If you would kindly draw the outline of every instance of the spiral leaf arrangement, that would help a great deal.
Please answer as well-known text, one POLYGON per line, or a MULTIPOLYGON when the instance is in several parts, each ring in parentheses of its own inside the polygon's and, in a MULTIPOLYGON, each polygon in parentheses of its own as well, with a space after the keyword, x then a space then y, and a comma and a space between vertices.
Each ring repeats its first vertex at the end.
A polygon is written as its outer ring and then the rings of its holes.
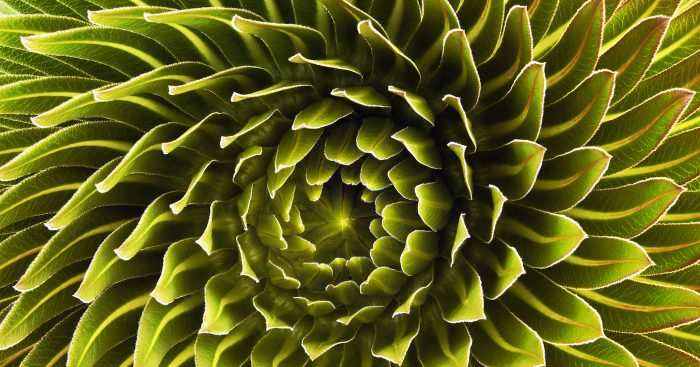
POLYGON ((181 0, 4 0, 0 8, 0 160, 0 366, 390 366, 700 366, 700 152, 700 4, 694 0, 181 0))

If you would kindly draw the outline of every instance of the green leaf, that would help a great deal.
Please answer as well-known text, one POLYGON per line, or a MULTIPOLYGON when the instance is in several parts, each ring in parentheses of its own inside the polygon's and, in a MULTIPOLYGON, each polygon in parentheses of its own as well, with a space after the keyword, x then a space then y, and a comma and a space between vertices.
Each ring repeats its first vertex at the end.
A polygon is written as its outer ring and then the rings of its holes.
POLYGON ((395 85, 401 88, 413 89, 420 83, 421 75, 417 65, 388 39, 378 31, 373 22, 369 20, 361 20, 357 25, 357 31, 367 43, 371 49, 372 61, 372 69, 371 76, 384 81, 386 85, 395 85))
POLYGON ((619 344, 607 338, 603 337, 589 343, 578 345, 567 345, 545 344, 545 350, 547 358, 547 362, 553 365, 573 366, 574 365, 592 367, 601 367, 613 365, 623 367, 633 367, 638 366, 637 362, 632 354, 626 349, 619 344))
POLYGON ((587 289, 604 287, 616 283, 640 273, 654 264, 643 248, 636 243, 626 239, 611 237, 591 237, 583 240, 574 252, 562 261, 551 267, 543 270, 543 274, 562 286, 587 289))
POLYGON ((684 191, 678 198, 675 204, 669 209, 665 215, 661 217, 661 222, 694 222, 700 220, 700 192, 694 191, 684 191))
POLYGON ((106 289, 115 284, 126 279, 135 278, 159 273, 163 257, 163 248, 159 247, 141 252, 128 261, 122 261, 114 251, 129 235, 138 221, 134 219, 118 227, 104 239, 94 254, 81 284, 74 296, 86 303, 92 302, 97 297, 106 289))
MULTIPOLYGON (((167 170, 167 159, 163 159, 162 143, 175 139, 184 130, 184 126, 174 123, 168 123, 157 127, 144 134, 131 148, 117 166, 100 182, 96 186, 100 193, 108 192, 127 176, 134 173, 142 173, 146 172, 159 173, 163 170, 167 170), (152 161, 158 161, 157 167, 150 168, 155 165, 152 161)), ((180 170, 187 164, 191 164, 195 162, 180 163, 180 170)), ((175 164, 176 158, 175 158, 171 164, 175 164)), ((173 153, 171 157, 176 156, 173 153)))
POLYGON ((654 225, 647 231, 634 239, 641 245, 654 263, 654 266, 648 269, 644 274, 650 275, 677 271, 696 264, 700 259, 700 223, 697 222, 693 223, 663 224, 654 225))
POLYGON ((374 323, 374 339, 372 345, 372 356, 379 357, 385 359, 397 364, 401 365, 413 341, 416 337, 420 328, 420 317, 416 315, 401 314, 394 316, 386 315, 377 319, 374 323))
POLYGON ((415 193, 418 203, 418 213, 424 223, 434 231, 439 231, 447 225, 452 207, 452 196, 445 184, 440 181, 421 184, 415 187, 415 193))
POLYGON ((548 155, 553 156, 559 155, 584 145, 596 132, 605 115, 611 100, 615 78, 615 74, 607 70, 600 70, 594 72, 570 93, 559 100, 546 106, 543 113, 542 128, 536 141, 546 147, 548 155))
POLYGON ((652 366, 666 364, 670 361, 677 366, 694 366, 700 364, 700 358, 654 340, 644 335, 622 334, 611 333, 611 339, 621 344, 633 354, 639 366, 648 365, 652 366))
POLYGON ((118 122, 92 122, 74 125, 57 131, 27 148, 21 153, 0 167, 0 180, 7 180, 16 179, 46 169, 59 166, 78 166, 95 167, 129 151, 140 135, 138 131, 132 127, 118 122))
POLYGON ((614 96, 614 102, 621 99, 636 86, 646 72, 654 57, 669 24, 670 18, 666 16, 657 16, 647 18, 629 30, 611 47, 604 52, 599 58, 597 68, 605 68, 615 71, 617 75, 614 96))
POLYGON ((487 185, 491 184, 497 186, 509 200, 518 200, 523 198, 532 188, 538 175, 545 152, 545 148, 536 143, 529 141, 515 140, 507 144, 493 150, 478 152, 469 161, 474 170, 474 181, 478 184, 487 185))
POLYGON ((265 318, 266 330, 277 329, 285 329, 292 330, 300 319, 304 316, 304 310, 293 299, 294 292, 279 288, 268 282, 264 290, 256 295, 253 299, 254 308, 265 318))
POLYGON ((14 287, 21 291, 27 291, 38 287, 69 264, 92 257, 100 242, 114 230, 135 216, 135 212, 127 208, 118 208, 100 208, 86 213, 58 232, 44 245, 39 253, 14 287))
POLYGON ((326 49, 324 37, 320 32, 312 28, 294 24, 290 24, 280 23, 276 20, 270 19, 277 23, 266 22, 243 18, 239 15, 235 15, 232 21, 232 25, 235 30, 242 33, 248 33, 260 38, 269 48, 278 65, 282 67, 289 58, 295 54, 300 53, 312 58, 321 57, 326 56, 326 49))
POLYGON ((418 214, 416 204, 411 202, 401 201, 391 203, 385 206, 381 212, 382 220, 382 227, 393 237, 405 243, 407 237, 413 230, 424 229, 425 225, 418 214))
POLYGON ((604 10, 604 0, 590 0, 577 11, 558 42, 540 60, 547 64, 547 101, 554 101, 565 95, 588 76, 595 69, 603 34, 604 10))
POLYGON ((385 267, 378 267, 371 272, 367 278, 360 286, 360 292, 365 295, 372 297, 392 296, 398 293, 406 282, 407 278, 405 274, 399 271, 385 267))
POLYGON ((140 318, 134 355, 134 366, 149 366, 160 365, 170 349, 188 336, 197 331, 199 324, 199 318, 202 312, 203 298, 201 293, 197 293, 178 300, 168 305, 162 305, 154 299, 149 300, 144 308, 140 318))
POLYGON ((22 43, 27 49, 38 53, 61 56, 77 57, 103 63, 129 76, 135 76, 173 61, 172 56, 158 43, 141 35, 124 30, 102 27, 82 27, 60 32, 31 36, 22 38, 22 43))
POLYGON ((392 120, 373 117, 369 117, 364 120, 357 133, 356 144, 358 149, 363 152, 371 155, 380 160, 385 160, 394 156, 403 150, 401 143, 390 138, 395 131, 395 127, 392 120))
POLYGON ((479 76, 485 81, 482 87, 482 101, 498 99, 502 97, 513 82, 518 74, 532 59, 532 51, 533 43, 528 15, 528 8, 516 5, 510 8, 506 18, 504 30, 495 53, 488 61, 479 66, 479 76))
POLYGON ((202 233, 208 218, 208 206, 190 206, 177 215, 172 212, 169 206, 179 194, 175 192, 171 192, 163 195, 154 200, 145 210, 139 220, 137 225, 131 233, 115 251, 120 258, 126 260, 133 258, 137 253, 143 249, 169 242, 171 243, 182 239, 196 236, 202 233))
POLYGON ((45 244, 52 237, 53 233, 42 224, 39 223, 23 229, 9 236, 0 242, 0 253, 4 254, 0 262, 0 286, 5 286, 15 282, 22 276, 24 272, 45 244))
POLYGON ((557 212, 571 208, 585 198, 597 184, 605 172, 612 157, 603 150, 596 147, 577 148, 565 154, 544 161, 532 189, 521 202, 529 206, 548 211, 557 212))
POLYGON ((413 113, 429 123, 431 126, 435 124, 435 112, 431 108, 427 100, 421 96, 412 92, 395 87, 390 85, 388 88, 389 92, 393 93, 403 99, 408 105, 413 113))
POLYGON ((312 328, 307 335, 303 337, 302 344, 304 350, 311 360, 316 360, 334 347, 346 343, 354 338, 358 329, 358 325, 350 326, 338 322, 332 317, 315 317, 312 328))
POLYGON ((609 18, 605 26, 603 51, 606 51, 615 45, 633 29, 637 25, 642 22, 645 18, 657 16, 672 16, 678 7, 679 1, 675 0, 643 0, 632 3, 621 2, 614 12, 609 14, 609 18))
POLYGON ((658 147, 691 101, 694 95, 692 91, 680 89, 673 89, 661 93, 619 116, 611 120, 604 122, 589 143, 601 148, 614 156, 606 175, 611 175, 633 166, 641 161, 658 147))
POLYGON ((73 97, 96 88, 103 86, 105 82, 94 79, 74 77, 60 77, 50 76, 18 81, 13 83, 6 84, 0 87, 0 112, 4 114, 38 114, 50 109, 73 97))
POLYGON ((206 281, 216 274, 232 266, 235 257, 233 249, 223 249, 208 255, 195 243, 193 238, 178 241, 170 245, 164 256, 163 266, 160 276, 151 296, 163 305, 167 305, 180 297, 190 294, 204 287, 206 281))
POLYGON ((189 62, 183 62, 159 67, 155 69, 108 88, 99 90, 94 92, 95 99, 101 101, 112 101, 129 97, 139 94, 151 93, 152 94, 165 95, 165 92, 169 91, 169 86, 174 83, 185 84, 212 74, 215 71, 211 67, 201 63, 189 62))
POLYGON ((544 69, 544 64, 536 62, 531 62, 522 70, 513 83, 511 88, 503 98, 476 113, 471 117, 473 121, 474 134, 477 140, 477 146, 481 149, 492 149, 508 143, 516 139, 534 141, 538 136, 541 124, 544 101, 545 82, 544 69))
POLYGON ((257 314, 253 314, 225 335, 198 334, 195 346, 195 358, 198 364, 204 367, 213 367, 240 366, 248 360, 254 347, 257 343, 265 334, 265 326, 264 321, 261 316, 257 314))
MULTIPOLYGON (((8 131, 3 131, 0 135, 0 164, 4 164, 14 158, 25 150, 53 133, 57 131, 57 129, 49 128, 22 128, 23 126, 17 126, 8 131)), ((18 122, 12 121, 10 123, 22 124, 18 122)))
POLYGON ((217 200, 211 203, 209 214, 209 218, 205 229, 201 236, 196 241, 208 255, 216 250, 226 248, 236 248, 235 238, 231 238, 231 234, 239 234, 243 232, 243 225, 238 214, 235 200, 223 201, 217 200))
POLYGON ((311 129, 319 129, 334 124, 339 120, 353 113, 352 107, 341 100, 332 98, 327 98, 315 103, 299 112, 294 119, 293 129, 297 130, 302 128, 311 129))
POLYGON ((239 66, 228 69, 194 80, 181 84, 168 86, 168 93, 171 95, 178 95, 194 91, 208 90, 223 96, 233 90, 241 92, 249 92, 261 89, 272 84, 271 76, 265 69, 254 66, 239 66))
POLYGON ((700 344, 697 343, 698 336, 700 335, 700 324, 696 323, 665 330, 655 333, 648 334, 647 336, 653 339, 687 352, 697 357, 700 353, 700 344))
POLYGON ((421 321, 420 330, 415 340, 415 344, 419 359, 424 366, 450 367, 456 367, 467 366, 469 359, 469 354, 472 340, 466 325, 462 323, 452 324, 448 323, 443 320, 439 309, 433 300, 427 303, 420 308, 420 317, 421 321))
POLYGON ((72 312, 57 323, 49 331, 42 335, 42 338, 34 345, 18 366, 24 367, 35 366, 43 366, 50 367, 56 365, 65 365, 67 357, 67 353, 76 326, 82 314, 82 308, 72 312))
POLYGON ((434 141, 426 134, 417 128, 413 127, 407 127, 395 133, 391 137, 404 145, 409 153, 420 163, 430 168, 437 169, 442 169, 442 160, 434 141))
POLYGON ((466 207, 466 211, 468 215, 466 219, 466 226, 475 237, 484 242, 489 243, 493 240, 495 232, 506 198, 503 194, 496 186, 491 185, 487 187, 479 186, 474 187, 475 198, 467 202, 466 207))
POLYGON ((580 243, 587 236, 580 225, 571 219, 565 216, 514 205, 505 205, 496 230, 496 237, 502 240, 507 244, 517 249, 525 264, 538 268, 546 268, 568 256, 580 243))
POLYGON ((653 177, 666 177, 672 179, 679 184, 686 184, 697 178, 700 173, 695 170, 700 161, 700 147, 696 143, 700 137, 700 128, 696 128, 670 137, 664 141, 662 145, 640 163, 633 167, 617 173, 605 176, 600 183, 606 186, 616 186, 633 182, 653 177))
POLYGON ((519 278, 499 299, 512 313, 535 330, 545 341, 558 344, 578 344, 591 341, 603 335, 603 325, 600 317, 595 310, 580 298, 564 289, 547 278, 535 272, 529 272, 519 278))
POLYGON ((382 94, 375 89, 369 86, 364 86, 360 87, 352 87, 336 88, 331 91, 331 95, 340 98, 344 98, 354 103, 365 107, 386 109, 391 107, 390 103, 387 97, 382 94))
POLYGON ((27 337, 44 323, 65 311, 79 305, 80 301, 71 296, 84 276, 84 263, 79 263, 68 267, 36 289, 22 294, 14 302, 0 325, 0 348, 6 349, 15 345, 27 337))
POLYGON ((432 177, 432 172, 424 166, 411 159, 406 159, 394 165, 388 172, 388 177, 395 189, 405 198, 411 200, 419 200, 415 192, 418 185, 429 182, 432 177))
POLYGON ((74 367, 93 366, 114 347, 126 339, 137 334, 138 322, 142 311, 147 302, 151 299, 149 295, 154 283, 154 279, 148 278, 138 278, 119 283, 103 293, 88 307, 76 328, 68 355, 67 366, 74 367))
POLYGON ((691 323, 700 319, 700 295, 696 292, 678 287, 672 287, 660 285, 652 285, 631 280, 627 281, 594 291, 578 289, 574 291, 586 299, 588 303, 596 309, 602 318, 606 330, 616 331, 628 333, 644 333, 671 328, 684 324, 691 323))
POLYGON ((307 64, 326 69, 337 70, 349 72, 354 74, 360 77, 364 77, 363 76, 362 70, 355 66, 341 59, 336 58, 332 59, 311 59, 304 56, 300 54, 296 54, 289 58, 290 62, 301 64, 307 64))
POLYGON ((279 172, 281 169, 294 166, 306 157, 317 142, 324 131, 321 129, 305 129, 290 131, 286 133, 280 142, 275 154, 275 171, 279 172))
POLYGON ((586 232, 592 235, 611 235, 628 238, 636 236, 644 232, 662 216, 684 190, 668 178, 654 178, 617 188, 593 190, 584 200, 571 209, 563 213, 573 218, 583 227, 586 232))
POLYGON ((464 322, 471 322, 485 318, 484 309, 484 302, 481 282, 479 276, 472 266, 461 256, 459 256, 451 267, 443 260, 437 260, 436 269, 436 279, 431 291, 431 294, 436 300, 441 309, 444 320, 451 323, 464 322))
POLYGON ((359 149, 356 142, 358 131, 358 127, 356 122, 353 121, 333 126, 331 131, 325 142, 324 149, 324 153, 327 159, 345 166, 352 164, 362 157, 364 153, 359 149))
POLYGON ((545 364, 545 354, 543 342, 539 335, 512 314, 500 302, 488 302, 486 309, 486 315, 484 319, 472 323, 468 323, 467 326, 472 337, 472 343, 471 352, 475 359, 486 366, 503 366, 507 365, 530 366, 540 366, 545 364))
POLYGON ((301 344, 302 339, 308 332, 310 328, 309 322, 300 322, 292 329, 276 329, 267 331, 263 337, 261 337, 253 349, 250 357, 253 365, 258 366, 302 366, 306 364, 309 358, 305 352, 301 344))
POLYGON ((681 61, 692 54, 700 44, 700 27, 697 22, 697 18, 700 13, 700 7, 697 3, 693 5, 692 2, 685 2, 689 6, 684 10, 679 7, 667 28, 661 44, 648 71, 648 75, 654 75, 681 61))
POLYGON ((401 270, 406 274, 410 276, 415 276, 430 266, 438 254, 439 236, 436 232, 416 230, 408 235, 405 246, 401 254, 400 259, 401 270))
POLYGON ((499 39, 499 35, 502 28, 505 9, 505 1, 501 0, 480 0, 472 4, 461 3, 461 6, 457 7, 457 13, 460 23, 460 27, 467 31, 467 37, 471 46, 475 61, 477 65, 482 63, 488 59, 492 54, 499 39))
POLYGON ((478 241, 471 240, 464 247, 462 252, 467 260, 475 269, 479 275, 484 291, 484 296, 489 299, 495 299, 499 297, 525 272, 522 261, 515 249, 499 240, 494 241, 489 244, 485 244, 478 241))
POLYGON ((247 322, 246 319, 255 312, 251 298, 261 291, 261 287, 252 280, 241 275, 239 267, 234 267, 230 271, 218 274, 210 278, 205 287, 205 303, 204 318, 200 331, 202 333, 225 335, 243 323, 247 322))
POLYGON ((121 158, 116 158, 101 167, 90 176, 84 182, 55 215, 46 222, 47 227, 55 230, 65 227, 85 212, 95 208, 104 206, 127 205, 145 206, 158 196, 164 190, 170 190, 182 185, 179 181, 169 178, 145 174, 133 174, 127 177, 107 193, 99 193, 95 185, 105 179, 118 164, 121 158))
POLYGON ((38 215, 52 213, 58 210, 77 188, 88 178, 90 171, 84 168, 56 168, 43 171, 32 176, 4 191, 0 195, 0 229, 38 215))
POLYGON ((481 87, 481 83, 472 54, 465 30, 459 29, 450 29, 444 36, 442 44, 442 55, 439 64, 433 73, 426 82, 425 91, 420 91, 432 96, 433 99, 440 99, 447 95, 451 95, 456 97, 463 101, 464 109, 471 110, 478 100, 481 87))

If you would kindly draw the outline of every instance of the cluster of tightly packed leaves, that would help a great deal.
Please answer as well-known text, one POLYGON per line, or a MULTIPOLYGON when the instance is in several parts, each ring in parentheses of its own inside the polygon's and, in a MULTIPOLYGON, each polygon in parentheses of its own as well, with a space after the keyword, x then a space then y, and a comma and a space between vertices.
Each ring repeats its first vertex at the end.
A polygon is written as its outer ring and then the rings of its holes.
POLYGON ((3 0, 0 9, 0 195, 0 366, 366 366, 700 366, 700 111, 700 2, 689 0, 3 0))

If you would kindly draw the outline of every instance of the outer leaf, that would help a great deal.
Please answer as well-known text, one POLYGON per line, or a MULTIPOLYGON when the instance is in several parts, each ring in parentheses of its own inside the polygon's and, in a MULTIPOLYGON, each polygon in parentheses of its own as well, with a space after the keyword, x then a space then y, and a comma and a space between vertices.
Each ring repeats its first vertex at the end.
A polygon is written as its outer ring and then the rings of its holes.
POLYGON ((474 181, 479 184, 486 185, 492 184, 496 186, 511 200, 518 200, 523 198, 532 188, 541 166, 545 148, 536 143, 528 141, 516 140, 496 149, 475 154, 473 160, 469 161, 474 169, 474 181))
POLYGON ((67 357, 67 353, 76 326, 79 320, 83 310, 76 310, 65 317, 48 331, 42 337, 33 347, 19 365, 20 367, 41 366, 52 367, 56 365, 65 365, 67 357))
POLYGON ((387 159, 397 154, 403 150, 401 143, 390 138, 395 131, 395 127, 392 121, 388 119, 383 119, 371 117, 364 120, 358 131, 356 143, 358 148, 363 152, 368 153, 378 159, 383 160, 387 159))
POLYGON ((43 224, 39 223, 28 227, 6 238, 0 242, 0 251, 3 255, 0 265, 0 286, 6 286, 18 280, 22 275, 33 259, 51 237, 54 234, 46 228, 43 224))
POLYGON ((309 332, 310 326, 308 322, 299 322, 293 330, 277 329, 267 331, 264 336, 260 339, 253 349, 250 357, 253 365, 258 366, 297 366, 304 365, 308 362, 308 357, 302 348, 301 341, 304 335, 309 332))
POLYGON ((132 218, 134 214, 132 210, 121 208, 101 208, 88 212, 54 235, 43 247, 32 263, 26 270, 21 278, 15 286, 17 290, 25 291, 33 289, 39 286, 66 266, 81 260, 90 258, 102 240, 114 230, 132 218))
POLYGON ((325 142, 324 151, 326 158, 332 161, 346 166, 353 163, 362 157, 363 153, 358 147, 356 142, 358 134, 358 128, 356 122, 349 122, 344 124, 334 126, 330 134, 325 142))
POLYGON ((641 80, 652 61, 670 21, 670 17, 662 16, 648 18, 638 24, 632 29, 626 32, 623 37, 601 55, 598 63, 598 67, 609 69, 617 72, 614 100, 618 101, 626 94, 641 80))
POLYGON ((420 163, 430 168, 437 169, 442 168, 442 162, 434 141, 416 127, 407 127, 392 135, 393 139, 402 143, 410 154, 420 163))
POLYGON ((700 319, 700 295, 696 292, 681 288, 646 284, 631 280, 597 290, 576 290, 575 292, 582 296, 600 313, 606 330, 617 331, 629 333, 643 333, 671 328, 683 324, 691 323, 700 319))
POLYGON ((0 229, 34 216, 55 212, 86 179, 89 174, 89 170, 82 168, 57 168, 41 172, 4 191, 0 196, 0 229))
POLYGON ((674 89, 659 94, 610 121, 606 121, 591 140, 590 144, 602 148, 615 157, 611 162, 607 174, 610 175, 635 165, 657 148, 691 101, 694 95, 690 90, 674 89))
POLYGON ((600 148, 588 147, 573 150, 560 156, 544 161, 532 189, 521 202, 527 205, 540 209, 555 212, 561 211, 571 208, 585 198, 596 185, 605 172, 612 157, 600 148))
POLYGON ((548 155, 554 156, 565 153, 575 148, 583 146, 593 135, 597 130, 607 111, 612 95, 615 77, 613 72, 606 70, 601 70, 593 73, 571 92, 559 100, 545 107, 543 115, 542 128, 536 141, 546 147, 548 155))
POLYGON ((691 2, 686 2, 688 5, 684 11, 681 6, 677 9, 676 14, 670 23, 667 29, 660 47, 654 58, 653 62, 648 72, 649 75, 654 75, 664 70, 689 56, 696 50, 700 44, 700 28, 697 21, 700 11, 700 6, 691 2))
POLYGON ((472 125, 476 139, 477 147, 486 149, 498 147, 515 139, 534 141, 538 136, 541 124, 544 100, 545 81, 544 70, 544 64, 536 62, 531 62, 520 73, 505 97, 475 114, 472 119, 476 122, 472 125))
POLYGON ((105 82, 93 79, 73 77, 45 77, 43 78, 36 78, 9 83, 0 87, 0 112, 7 114, 36 114, 41 113, 56 106, 70 98, 93 89, 103 86, 105 82))
POLYGON ((650 275, 677 271, 700 262, 700 223, 695 223, 671 224, 657 224, 634 240, 644 247, 644 249, 655 265, 646 271, 644 275, 650 275))
POLYGON ((103 63, 110 66, 126 75, 134 76, 173 61, 172 57, 164 48, 154 41, 138 34, 118 29, 102 27, 83 27, 66 31, 22 38, 22 42, 25 47, 32 51, 45 54, 85 58, 103 63))
POLYGON ((157 247, 140 253, 128 261, 122 261, 114 251, 129 235, 138 221, 135 219, 122 225, 111 233, 101 244, 93 256, 84 278, 74 296, 86 303, 91 302, 106 289, 115 284, 126 279, 135 278, 159 273, 163 257, 163 248, 157 247))
POLYGON ((143 308, 150 298, 149 293, 153 285, 154 279, 146 278, 139 278, 120 283, 103 293, 86 310, 76 328, 68 355, 67 366, 73 367, 94 366, 111 348, 116 346, 124 340, 136 334, 140 315, 143 308))
POLYGON ((307 335, 303 338, 302 343, 304 350, 311 360, 316 360, 335 346, 344 344, 353 339, 358 329, 358 325, 349 326, 342 323, 338 322, 332 317, 314 317, 313 326, 307 335))
POLYGON ((179 342, 197 330, 199 323, 198 319, 202 312, 203 298, 201 292, 178 300, 169 305, 165 306, 152 299, 146 304, 139 321, 136 346, 134 354, 134 366, 149 366, 160 365, 168 351, 179 342))
POLYGON ((469 322, 485 318, 484 311, 484 303, 481 282, 479 276, 472 266, 468 264, 464 258, 460 256, 451 267, 443 260, 438 260, 436 267, 436 280, 431 290, 431 294, 436 300, 442 312, 443 319, 450 323, 465 322, 469 322))
POLYGON ((172 192, 163 195, 153 201, 145 210, 141 216, 137 225, 132 232, 115 251, 121 259, 131 259, 142 249, 194 236, 201 234, 206 224, 208 216, 208 206, 190 206, 177 215, 172 213, 169 204, 174 201, 178 194, 172 192))
POLYGON ((281 169, 294 166, 303 159, 311 150, 313 148, 324 130, 318 129, 311 130, 305 129, 287 132, 280 142, 275 155, 275 171, 278 173, 281 169))
POLYGON ((700 221, 700 192, 686 191, 681 194, 672 208, 661 218, 661 222, 689 222, 700 221))
POLYGON ((319 101, 304 109, 296 115, 293 126, 293 129, 298 129, 302 128, 313 129, 321 128, 335 123, 341 119, 352 114, 353 110, 351 106, 338 99, 329 98, 319 101))
POLYGON ((255 345, 265 335, 264 320, 259 315, 254 314, 236 327, 227 334, 222 336, 206 334, 202 334, 198 335, 195 347, 195 354, 197 363, 204 367, 213 367, 240 366, 248 360, 255 345))
POLYGON ((631 352, 632 352, 639 365, 662 365, 672 361, 675 366, 684 367, 696 366, 700 361, 697 357, 671 347, 665 344, 656 341, 643 335, 619 334, 611 334, 611 338, 621 344, 631 352))
POLYGON ((204 319, 199 332, 213 334, 224 335, 230 332, 232 329, 245 322, 248 317, 255 312, 252 301, 253 296, 261 291, 261 287, 252 280, 241 275, 238 267, 233 267, 230 271, 213 276, 207 283, 205 289, 205 304, 204 319))
POLYGON ((637 362, 634 357, 629 351, 619 344, 607 338, 599 338, 592 342, 579 345, 562 345, 546 344, 545 349, 548 363, 555 365, 601 367, 613 365, 623 367, 634 367, 638 366, 637 362))
POLYGON ((671 329, 664 330, 656 333, 648 334, 649 337, 653 339, 687 352, 697 357, 700 353, 700 346, 697 342, 698 335, 700 335, 700 324, 694 323, 689 325, 681 326, 671 329))
POLYGON ((473 48, 474 58, 477 64, 480 64, 491 56, 499 38, 499 32, 502 28, 504 15, 505 1, 501 0, 481 0, 468 6, 464 3, 456 10, 460 21, 460 26, 467 31, 467 37, 473 48))
POLYGON ((166 252, 160 277, 151 295, 160 303, 166 305, 178 298, 191 293, 202 288, 208 279, 222 270, 232 267, 234 259, 234 252, 230 249, 223 249, 208 255, 190 238, 171 244, 166 252))
POLYGON ((629 238, 643 233, 661 217, 675 201, 684 189, 666 177, 641 181, 637 183, 617 188, 609 189, 594 190, 580 203, 575 207, 563 213, 575 219, 590 235, 612 235, 629 238))
POLYGON ((545 361, 544 346, 542 340, 533 330, 513 315, 499 302, 488 302, 485 319, 467 325, 473 341, 471 351, 476 360, 487 366, 517 365, 522 366, 543 366, 545 361))
POLYGON ((576 344, 591 341, 603 335, 603 327, 600 317, 595 310, 580 298, 562 288, 550 280, 536 272, 529 272, 519 278, 499 299, 516 316, 531 327, 547 342, 561 344, 576 344))
POLYGON ((547 101, 554 101, 571 90, 588 76, 595 68, 603 34, 604 10, 604 0, 591 0, 582 6, 573 17, 566 30, 559 41, 540 61, 547 63, 547 101))
POLYGON ((654 264, 643 248, 636 243, 625 239, 612 237, 591 237, 582 241, 575 251, 561 262, 547 269, 543 270, 543 274, 562 286, 578 288, 598 288, 608 286, 638 274, 654 264))
POLYGON ((68 267, 36 289, 23 294, 14 302, 0 325, 0 348, 6 349, 20 342, 43 324, 59 314, 80 304, 80 301, 71 296, 76 289, 84 274, 84 264, 80 263, 68 267))
POLYGON ((696 128, 668 138, 656 151, 634 167, 628 169, 605 177, 600 183, 607 186, 616 186, 652 177, 667 177, 674 180, 679 184, 686 184, 692 181, 700 175, 695 169, 700 161, 700 147, 696 143, 700 137, 700 128, 696 128))
POLYGON ((419 316, 415 315, 401 314, 393 317, 386 315, 377 319, 374 323, 374 340, 372 346, 372 355, 385 359, 400 365, 404 360, 411 344, 419 331, 421 321, 419 316))
POLYGON ((484 296, 489 299, 495 299, 499 297, 525 272, 522 261, 515 249, 498 240, 494 241, 489 244, 485 244, 475 241, 470 241, 464 248, 463 252, 465 257, 478 273, 481 280, 484 291, 484 296))
POLYGON ((439 309, 433 300, 428 302, 420 308, 421 321, 420 330, 415 342, 418 357, 422 364, 427 366, 452 367, 466 366, 469 360, 469 356, 472 340, 466 325, 462 323, 452 324, 448 323, 443 320, 439 309), (437 349, 435 346, 436 341, 439 346, 437 349))
POLYGON ((445 227, 448 222, 453 200, 450 192, 445 184, 439 181, 422 184, 415 187, 415 192, 418 202, 418 213, 424 223, 434 231, 438 231, 445 227))
POLYGON ((514 205, 505 205, 503 212, 496 231, 496 237, 502 240, 507 244, 517 249, 525 264, 538 268, 546 268, 565 258, 573 251, 586 236, 582 228, 574 221, 567 217, 560 215, 514 205))
POLYGON ((406 244, 400 257, 401 270, 406 274, 410 276, 415 276, 432 264, 438 253, 439 248, 439 235, 434 232, 417 230, 410 233, 407 238, 406 244))

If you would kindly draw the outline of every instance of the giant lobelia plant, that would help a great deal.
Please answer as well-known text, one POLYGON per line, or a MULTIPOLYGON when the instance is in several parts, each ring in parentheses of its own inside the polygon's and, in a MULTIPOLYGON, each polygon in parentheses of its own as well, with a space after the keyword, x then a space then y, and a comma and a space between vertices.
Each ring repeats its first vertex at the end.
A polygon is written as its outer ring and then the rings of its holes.
POLYGON ((3 0, 0 21, 0 357, 0 366, 391 366, 700 366, 700 113, 700 2, 689 0, 3 0))

